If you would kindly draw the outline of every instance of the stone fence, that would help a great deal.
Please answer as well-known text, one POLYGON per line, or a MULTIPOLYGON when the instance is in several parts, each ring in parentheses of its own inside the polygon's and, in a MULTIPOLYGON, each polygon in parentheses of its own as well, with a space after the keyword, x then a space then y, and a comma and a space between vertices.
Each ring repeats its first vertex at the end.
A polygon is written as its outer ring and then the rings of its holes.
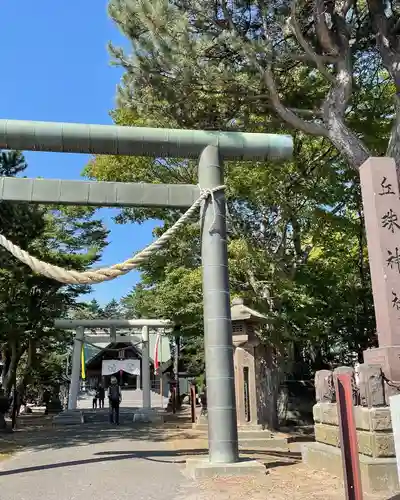
POLYGON ((356 369, 348 367, 339 367, 333 371, 325 370, 318 371, 315 376, 316 403, 313 408, 315 436, 315 442, 305 444, 303 448, 303 461, 313 468, 326 470, 336 475, 343 475, 340 447, 340 439, 339 424, 334 381, 335 375, 341 373, 350 373, 353 381, 353 400, 359 452, 360 466, 363 488, 366 492, 383 491, 387 492, 398 491, 399 488, 396 459, 390 412, 388 401, 389 396, 399 391, 394 385, 390 385, 384 376, 380 367, 375 365, 360 364, 356 369))

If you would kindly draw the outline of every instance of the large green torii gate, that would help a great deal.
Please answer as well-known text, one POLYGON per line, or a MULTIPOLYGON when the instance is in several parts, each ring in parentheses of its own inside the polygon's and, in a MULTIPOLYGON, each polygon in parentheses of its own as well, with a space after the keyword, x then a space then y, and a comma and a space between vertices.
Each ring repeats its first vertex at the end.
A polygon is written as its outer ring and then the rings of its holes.
MULTIPOLYGON (((226 232, 226 214, 222 160, 261 160, 290 158, 294 149, 291 136, 254 133, 165 129, 25 121, 0 120, 0 148, 21 150, 180 158, 199 158, 199 185, 169 185, 11 178, 0 178, 0 200, 63 204, 105 206, 144 206, 191 207, 179 221, 180 226, 197 206, 201 205, 201 251, 203 271, 204 319, 204 332, 208 409, 209 459, 211 463, 231 464, 239 461, 235 393, 226 232)), ((0 243, 34 270, 65 283, 94 283, 115 278, 133 268, 127 261, 110 269, 81 273, 63 270, 37 261, 1 237, 0 243)), ((157 243, 149 246, 153 251, 167 240, 157 243)), ((149 252, 142 256, 142 262, 149 252)))

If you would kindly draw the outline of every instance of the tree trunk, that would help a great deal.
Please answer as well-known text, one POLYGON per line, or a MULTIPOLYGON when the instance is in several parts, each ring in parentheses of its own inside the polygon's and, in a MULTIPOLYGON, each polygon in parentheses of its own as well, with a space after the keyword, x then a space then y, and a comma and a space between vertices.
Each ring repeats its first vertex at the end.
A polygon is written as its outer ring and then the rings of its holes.
POLYGON ((395 158, 399 178, 400 162, 400 94, 397 94, 394 99, 395 99, 394 105, 395 107, 395 120, 393 124, 390 138, 387 150, 386 155, 395 158))
POLYGON ((7 428, 7 424, 5 418, 5 414, 4 414, 0 412, 0 432, 5 431, 7 428))
POLYGON ((0 394, 0 432, 7 432, 8 429, 6 424, 5 415, 8 410, 9 406, 9 400, 4 395, 0 394))
POLYGON ((281 383, 284 376, 284 368, 279 361, 280 356, 277 356, 276 350, 271 346, 260 346, 257 347, 256 370, 257 383, 259 387, 258 402, 258 414, 259 421, 264 422, 267 428, 272 431, 279 429, 279 416, 278 405, 281 383))
POLYGON ((3 374, 3 389, 6 396, 10 397, 12 387, 15 382, 17 369, 19 362, 24 351, 18 344, 17 339, 13 339, 8 342, 9 352, 9 360, 7 372, 3 374))
POLYGON ((2 348, 2 352, 1 356, 3 361, 3 365, 1 371, 1 386, 4 391, 4 384, 6 377, 7 373, 8 373, 11 361, 11 354, 7 344, 5 344, 2 348))
POLYGON ((17 388, 17 392, 19 396, 20 401, 24 401, 26 390, 30 381, 32 373, 32 369, 34 368, 36 361, 36 342, 34 339, 30 339, 28 345, 28 352, 27 363, 24 372, 23 376, 19 382, 17 388))
POLYGON ((345 124, 342 119, 336 116, 332 109, 326 112, 325 120, 328 130, 328 136, 331 142, 346 160, 353 169, 358 171, 361 166, 371 155, 369 151, 363 143, 354 132, 351 131, 345 124))

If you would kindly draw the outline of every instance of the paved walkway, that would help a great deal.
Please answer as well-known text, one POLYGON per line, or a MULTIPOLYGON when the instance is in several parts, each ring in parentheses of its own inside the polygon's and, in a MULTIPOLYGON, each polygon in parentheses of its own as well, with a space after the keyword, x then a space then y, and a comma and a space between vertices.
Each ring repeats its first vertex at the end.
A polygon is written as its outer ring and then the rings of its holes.
MULTIPOLYGON (((257 450, 243 451, 244 455, 261 460, 266 464, 266 475, 255 478, 248 477, 224 478, 194 482, 187 479, 182 473, 187 455, 206 453, 204 440, 187 437, 183 428, 167 432, 161 428, 153 427, 141 428, 94 425, 25 431, 2 437, 3 450, 7 448, 7 441, 23 447, 25 451, 18 453, 11 459, 0 462, 0 500, 179 500, 265 500, 340 500, 344 498, 343 483, 340 479, 321 472, 316 473, 301 464, 299 454, 257 450)), ((378 495, 364 498, 371 500, 400 500, 400 496, 378 495)))
POLYGON ((91 433, 87 434, 71 429, 54 433, 37 434, 30 443, 29 450, 18 453, 11 459, 0 463, 0 484, 1 498, 9 500, 86 500, 90 499, 103 500, 161 500, 173 500, 184 497, 193 489, 189 481, 181 472, 184 466, 182 457, 174 456, 167 443, 150 441, 143 436, 129 438, 136 432, 131 429, 116 428, 103 430, 97 428, 91 433))

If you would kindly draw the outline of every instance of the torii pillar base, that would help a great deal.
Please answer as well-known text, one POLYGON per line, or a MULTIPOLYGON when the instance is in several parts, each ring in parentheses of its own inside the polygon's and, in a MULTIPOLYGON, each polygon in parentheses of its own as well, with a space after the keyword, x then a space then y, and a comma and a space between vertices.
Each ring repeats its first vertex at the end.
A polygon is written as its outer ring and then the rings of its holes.
POLYGON ((232 463, 211 463, 208 457, 187 458, 186 462, 185 475, 193 479, 198 479, 218 477, 239 476, 251 476, 266 475, 266 470, 265 465, 255 460, 247 459, 239 459, 239 461, 232 463))
POLYGON ((79 410, 65 410, 58 414, 53 417, 53 425, 80 425, 85 423, 84 415, 83 411, 79 410))

